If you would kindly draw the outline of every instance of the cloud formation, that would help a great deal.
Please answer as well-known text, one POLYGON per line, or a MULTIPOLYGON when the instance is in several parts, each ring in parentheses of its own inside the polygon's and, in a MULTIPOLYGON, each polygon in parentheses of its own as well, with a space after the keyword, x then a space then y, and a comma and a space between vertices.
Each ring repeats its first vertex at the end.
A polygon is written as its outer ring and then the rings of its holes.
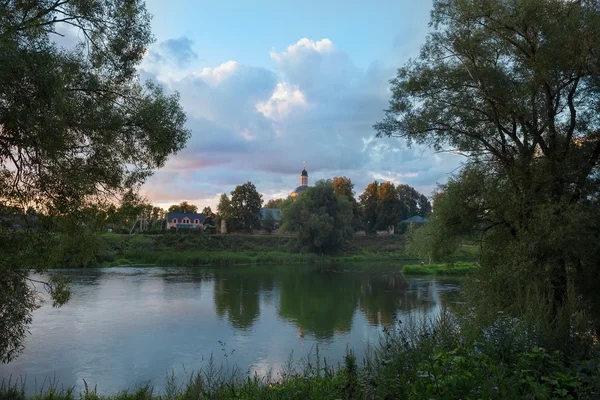
POLYGON ((192 62, 198 59, 198 55, 193 49, 193 41, 186 37, 178 37, 180 38, 170 39, 162 42, 151 50, 148 57, 150 61, 158 64, 169 63, 173 63, 179 67, 184 67, 188 65, 192 62))
MULTIPOLYGON (((271 50, 270 55, 276 66, 274 70, 243 65, 235 61, 227 61, 212 67, 186 67, 182 64, 165 64, 159 59, 148 57, 140 72, 143 79, 153 79, 164 85, 167 90, 178 91, 181 95, 181 102, 188 115, 188 126, 193 133, 187 148, 173 158, 145 185, 145 191, 151 201, 162 205, 183 200, 194 201, 200 206, 214 205, 220 193, 229 192, 238 184, 251 180, 267 199, 286 195, 298 185, 302 161, 306 160, 310 181, 344 175, 352 179, 358 196, 372 180, 390 180, 396 183, 406 183, 429 195, 438 182, 444 182, 460 161, 455 155, 437 155, 420 148, 407 149, 402 141, 395 139, 374 139, 373 124, 382 118, 389 99, 388 80, 394 76, 396 69, 375 62, 365 69, 358 68, 347 54, 337 49, 332 41, 325 39, 315 41, 304 38, 282 51, 271 50)), ((194 60, 187 52, 194 45, 187 41, 169 41, 158 44, 158 54, 166 55, 165 49, 175 50, 186 63, 194 60)))

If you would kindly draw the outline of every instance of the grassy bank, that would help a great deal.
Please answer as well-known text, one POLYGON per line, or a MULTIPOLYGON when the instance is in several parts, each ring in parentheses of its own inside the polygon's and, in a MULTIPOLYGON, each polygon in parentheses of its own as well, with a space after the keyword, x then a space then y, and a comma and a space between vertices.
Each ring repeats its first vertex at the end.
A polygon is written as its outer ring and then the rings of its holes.
MULTIPOLYGON (((341 254, 329 256, 298 252, 295 246, 294 236, 272 235, 204 235, 182 234, 147 235, 128 235, 106 234, 101 237, 100 251, 96 258, 96 264, 100 266, 112 266, 138 264, 149 264, 161 266, 241 265, 246 264, 291 264, 381 261, 406 261, 414 258, 406 253, 403 236, 381 237, 358 237, 347 245, 341 254)), ((476 248, 463 245, 456 254, 456 259, 471 259, 476 257, 476 248)))
POLYGON ((410 265, 405 265, 402 270, 404 275, 440 275, 463 276, 475 271, 480 266, 476 263, 470 262, 464 262, 458 261, 458 262, 442 264, 410 265))
MULTIPOLYGON (((315 351, 299 362, 289 361, 276 376, 248 377, 238 369, 220 368, 211 358, 203 369, 184 378, 167 375, 163 391, 156 392, 149 386, 108 396, 100 395, 102 388, 90 388, 82 393, 49 387, 32 398, 40 400, 83 399, 88 400, 108 399, 123 400, 252 399, 518 399, 597 398, 600 393, 600 359, 595 348, 587 349, 582 357, 568 357, 563 353, 544 350, 537 345, 534 335, 528 337, 526 329, 513 319, 499 319, 493 325, 475 335, 467 334, 450 314, 443 313, 437 320, 428 322, 407 321, 399 327, 388 329, 379 344, 368 348, 363 362, 359 363, 352 352, 348 350, 343 363, 331 366, 315 351)), ((21 400, 26 397, 17 383, 0 387, 0 397, 21 400)))

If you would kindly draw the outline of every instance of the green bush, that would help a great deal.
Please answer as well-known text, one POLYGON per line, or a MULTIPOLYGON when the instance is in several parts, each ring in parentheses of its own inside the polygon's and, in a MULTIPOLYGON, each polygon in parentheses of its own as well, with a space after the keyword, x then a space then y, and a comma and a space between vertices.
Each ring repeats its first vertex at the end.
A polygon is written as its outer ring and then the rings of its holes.
POLYGON ((456 263, 420 265, 407 265, 403 267, 402 272, 406 275, 466 275, 478 269, 479 267, 478 263, 458 262, 454 262, 456 263))

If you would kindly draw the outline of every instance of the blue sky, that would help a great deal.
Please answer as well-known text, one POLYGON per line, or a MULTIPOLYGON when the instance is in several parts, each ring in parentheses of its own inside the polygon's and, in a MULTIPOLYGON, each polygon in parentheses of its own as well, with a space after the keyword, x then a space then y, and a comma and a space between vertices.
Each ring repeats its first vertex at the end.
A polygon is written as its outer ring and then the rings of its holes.
POLYGON ((358 196, 372 180, 390 180, 396 183, 406 183, 429 195, 438 183, 444 183, 460 161, 455 155, 436 154, 425 148, 407 149, 401 141, 393 139, 374 139, 372 125, 382 118, 389 98, 388 83, 397 68, 412 57, 416 57, 428 31, 430 0, 408 1, 265 1, 209 2, 185 0, 147 0, 148 9, 154 16, 152 26, 156 39, 140 68, 140 77, 161 83, 168 92, 179 91, 192 134, 187 148, 175 156, 147 182, 143 190, 149 200, 164 207, 183 200, 190 201, 200 206, 215 206, 220 193, 228 193, 238 184, 251 180, 266 199, 284 197, 298 185, 302 161, 306 159, 310 184, 318 179, 344 175, 352 179, 358 196))

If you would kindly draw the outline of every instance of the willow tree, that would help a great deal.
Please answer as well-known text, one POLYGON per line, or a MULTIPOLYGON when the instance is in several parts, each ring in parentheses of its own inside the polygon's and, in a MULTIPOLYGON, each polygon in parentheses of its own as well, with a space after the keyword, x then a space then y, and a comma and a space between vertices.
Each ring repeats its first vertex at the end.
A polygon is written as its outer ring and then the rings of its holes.
POLYGON ((434 210, 434 223, 445 224, 445 231, 458 235, 477 233, 481 239, 483 271, 479 285, 492 309, 517 310, 518 304, 512 299, 520 293, 531 293, 534 285, 548 306, 552 320, 565 308, 571 286, 575 286, 588 305, 600 305, 592 286, 599 281, 600 231, 599 199, 600 189, 600 1, 594 0, 435 0, 429 34, 418 58, 403 66, 391 82, 392 98, 384 120, 375 125, 379 136, 403 137, 407 141, 461 154, 466 157, 466 168, 442 189, 434 210))
MULTIPOLYGON (((142 0, 51 0, 23 1, 9 0, 0 2, 0 201, 1 205, 0 254, 0 358, 5 363, 20 353, 32 311, 38 306, 36 282, 29 274, 31 270, 41 272, 55 266, 84 265, 94 256, 94 231, 102 226, 105 207, 126 193, 135 193, 137 189, 155 169, 163 166, 168 156, 183 148, 190 133, 183 127, 186 119, 176 95, 166 95, 156 84, 140 84, 136 70, 152 40, 149 15, 142 0), (57 39, 65 35, 78 44, 65 47, 56 44, 57 39)), ((69 299, 69 293, 59 280, 53 277, 39 282, 50 291, 54 305, 61 305, 69 299)))

